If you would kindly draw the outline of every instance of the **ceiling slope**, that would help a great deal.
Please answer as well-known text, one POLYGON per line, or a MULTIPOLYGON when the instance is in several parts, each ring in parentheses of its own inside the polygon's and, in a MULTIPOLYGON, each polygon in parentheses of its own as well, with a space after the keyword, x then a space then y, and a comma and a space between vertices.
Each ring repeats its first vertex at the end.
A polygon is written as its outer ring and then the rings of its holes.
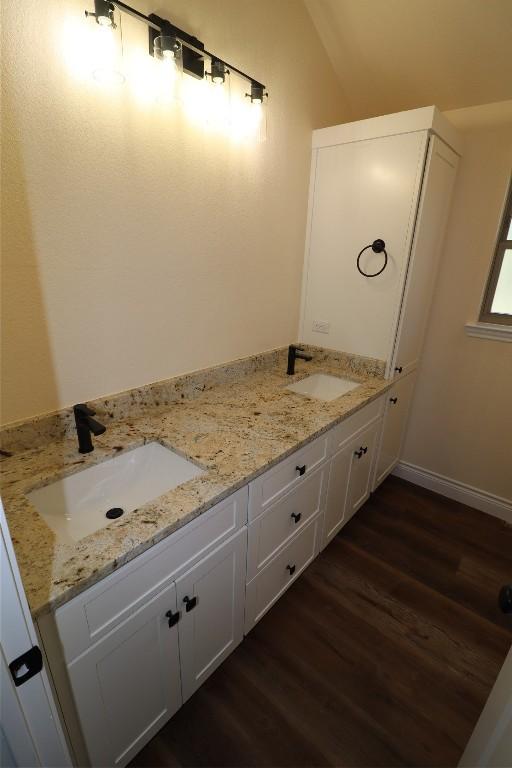
POLYGON ((433 104, 444 110, 512 99, 512 0, 304 0, 313 22, 322 40, 340 81, 352 120, 433 104))

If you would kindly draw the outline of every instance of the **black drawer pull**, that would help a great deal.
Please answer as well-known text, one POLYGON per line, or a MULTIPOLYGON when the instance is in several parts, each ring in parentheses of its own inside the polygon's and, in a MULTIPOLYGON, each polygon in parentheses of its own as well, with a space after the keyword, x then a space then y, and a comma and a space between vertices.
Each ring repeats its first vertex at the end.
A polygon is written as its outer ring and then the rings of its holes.
POLYGON ((168 619, 168 625, 170 628, 176 625, 178 622, 180 618, 180 612, 178 611, 174 613, 173 612, 172 610, 168 610, 165 615, 168 619))
POLYGON ((296 566, 294 565, 289 565, 289 563, 286 567, 286 568, 289 572, 289 573, 291 577, 294 573, 296 569, 296 566))
POLYGON ((42 658, 42 654, 38 646, 33 647, 12 661, 9 665, 10 670, 14 684, 17 687, 21 685, 28 680, 41 671, 43 666, 42 658))
POLYGON ((368 450, 368 448, 366 445, 365 447, 361 447, 361 449, 363 452, 363 454, 366 454, 368 450))
POLYGON ((356 450, 354 453, 354 454, 359 460, 363 456, 363 452, 362 447, 360 450, 356 450))
POLYGON ((301 513, 291 513, 291 517, 294 521, 297 524, 301 519, 301 513))
POLYGON ((396 404, 398 400, 398 398, 396 397, 392 397, 388 399, 391 404, 396 404))
POLYGON ((186 595, 183 599, 183 603, 184 603, 186 607, 185 608, 186 612, 190 612, 197 604, 197 598, 195 595, 192 599, 187 596, 186 595))
POLYGON ((301 465, 303 466, 296 466, 296 471, 299 472, 299 475, 302 476, 305 474, 306 470, 306 465, 301 465))
POLYGON ((394 372, 400 373, 398 374, 402 373, 403 367, 401 366, 396 366, 394 370, 396 371, 394 372))

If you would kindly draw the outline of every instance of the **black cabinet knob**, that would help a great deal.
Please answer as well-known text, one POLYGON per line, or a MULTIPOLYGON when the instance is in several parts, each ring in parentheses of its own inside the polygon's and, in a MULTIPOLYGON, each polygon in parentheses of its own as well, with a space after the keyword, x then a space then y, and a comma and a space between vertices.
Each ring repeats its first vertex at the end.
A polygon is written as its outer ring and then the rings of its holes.
POLYGON ((398 398, 396 397, 392 397, 388 399, 391 404, 396 404, 398 400, 398 398))
POLYGON ((180 612, 178 611, 174 613, 173 612, 172 610, 168 610, 165 615, 168 619, 168 623, 169 627, 171 627, 175 626, 178 622, 180 618, 180 612))
POLYGON ((291 577, 292 574, 293 575, 296 569, 296 567, 297 566, 288 564, 286 567, 286 570, 288 570, 291 577))
POLYGON ((295 521, 293 522, 298 523, 301 519, 301 513, 291 513, 291 518, 295 521))
POLYGON ((512 584, 509 584, 502 587, 499 593, 499 604, 502 611, 507 614, 512 613, 512 584))
POLYGON ((303 466, 296 466, 296 471, 299 472, 299 475, 302 476, 305 474, 306 470, 306 465, 301 465, 303 466))
POLYGON ((361 449, 363 452, 363 454, 366 454, 368 450, 368 448, 366 445, 365 447, 361 447, 361 449))
POLYGON ((398 366, 394 368, 395 372, 400 373, 398 374, 402 373, 403 368, 402 366, 398 366))
POLYGON ((363 452, 362 448, 360 449, 355 451, 354 454, 358 459, 361 459, 362 455, 363 457, 363 452))
POLYGON ((186 612, 190 612, 197 604, 197 597, 195 596, 192 598, 185 596, 183 599, 183 603, 185 604, 185 608, 186 612))

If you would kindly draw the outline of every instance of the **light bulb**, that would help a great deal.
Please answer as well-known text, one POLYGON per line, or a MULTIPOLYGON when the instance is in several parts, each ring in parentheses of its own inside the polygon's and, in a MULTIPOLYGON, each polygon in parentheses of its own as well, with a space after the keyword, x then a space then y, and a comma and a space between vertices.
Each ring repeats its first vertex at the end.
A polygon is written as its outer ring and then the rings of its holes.
POLYGON ((212 59, 211 64, 211 72, 210 74, 212 82, 217 85, 220 85, 224 83, 226 76, 229 72, 223 62, 217 59, 212 59))
POLYGON ((246 94, 246 96, 250 97, 252 104, 262 104, 264 96, 264 86, 254 81, 251 81, 251 90, 250 94, 246 94))
POLYGON ((174 60, 179 56, 181 56, 181 44, 174 35, 158 35, 153 42, 153 50, 155 58, 170 60, 174 60))

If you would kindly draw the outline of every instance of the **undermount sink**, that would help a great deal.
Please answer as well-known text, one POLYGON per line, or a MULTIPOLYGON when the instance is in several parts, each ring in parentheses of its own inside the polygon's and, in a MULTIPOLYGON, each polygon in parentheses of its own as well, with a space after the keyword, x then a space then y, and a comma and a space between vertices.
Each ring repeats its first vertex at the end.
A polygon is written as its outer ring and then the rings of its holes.
POLYGON ((204 474, 204 470, 155 441, 129 451, 119 456, 88 468, 27 494, 30 500, 61 542, 75 542, 106 526, 114 519, 156 498, 189 480, 204 474), (111 510, 110 517, 105 514, 111 510))
POLYGON ((296 383, 287 386, 286 389, 302 395, 326 401, 331 401, 358 387, 360 384, 349 379, 337 377, 320 373, 314 374, 296 383))

